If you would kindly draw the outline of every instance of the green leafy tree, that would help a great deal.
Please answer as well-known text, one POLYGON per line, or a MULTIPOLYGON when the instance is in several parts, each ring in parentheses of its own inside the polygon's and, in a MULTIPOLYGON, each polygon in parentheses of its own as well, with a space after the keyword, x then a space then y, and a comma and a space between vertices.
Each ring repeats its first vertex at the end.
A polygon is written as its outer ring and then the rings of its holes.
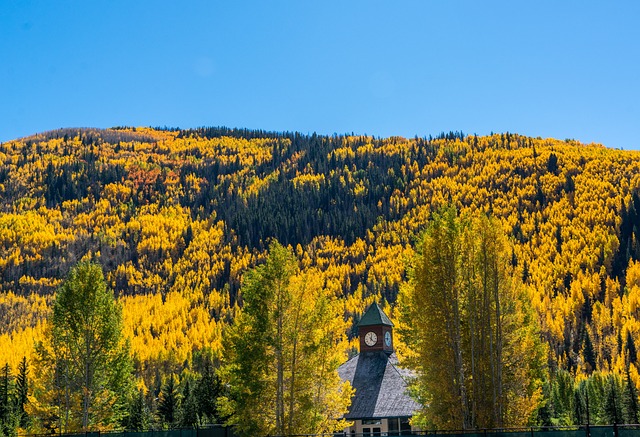
POLYGON ((96 429, 110 429, 118 426, 125 415, 132 387, 132 367, 128 343, 122 333, 121 307, 116 303, 112 292, 107 289, 101 267, 95 263, 83 262, 73 268, 56 294, 53 313, 46 331, 44 340, 36 345, 35 371, 38 385, 33 390, 38 403, 34 407, 43 428, 58 429, 62 432, 96 429))
POLYGON ((221 370, 222 379, 229 387, 229 393, 221 398, 221 408, 228 417, 227 423, 236 425, 242 433, 253 436, 274 434, 279 435, 331 432, 341 429, 346 425, 340 418, 346 413, 352 393, 350 385, 340 381, 337 369, 345 358, 345 326, 340 303, 325 289, 319 272, 311 271, 301 274, 291 251, 274 242, 270 246, 266 263, 247 273, 242 288, 243 307, 225 337, 226 364, 221 370))
POLYGON ((406 364, 418 373, 413 389, 419 402, 424 406, 416 418, 422 426, 449 429, 485 428, 524 425, 535 418, 542 398, 543 359, 546 354, 539 337, 532 312, 526 300, 520 278, 511 264, 511 252, 498 222, 482 216, 471 219, 459 219, 455 208, 447 207, 436 213, 423 237, 419 255, 415 258, 410 283, 402 289, 400 303, 402 327, 399 332, 410 349, 406 364))

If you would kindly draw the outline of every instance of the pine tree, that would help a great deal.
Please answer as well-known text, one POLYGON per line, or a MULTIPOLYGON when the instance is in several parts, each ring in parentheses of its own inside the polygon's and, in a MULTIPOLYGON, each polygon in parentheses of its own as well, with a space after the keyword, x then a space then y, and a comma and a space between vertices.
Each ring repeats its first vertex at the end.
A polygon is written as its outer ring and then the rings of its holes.
POLYGON ((157 414, 163 425, 172 428, 177 424, 177 421, 180 404, 179 394, 175 382, 174 374, 171 374, 169 379, 165 385, 163 386, 161 391, 158 405, 157 414))
POLYGON ((586 421, 586 415, 585 404, 580 391, 576 386, 574 393, 574 403, 573 401, 574 411, 573 415, 574 417, 574 423, 578 425, 583 425, 586 421))
POLYGON ((184 383, 184 387, 182 393, 182 401, 180 405, 180 426, 185 427, 198 427, 200 424, 198 402, 194 392, 191 388, 190 381, 187 379, 184 383))
POLYGON ((555 418, 557 419, 560 425, 572 425, 573 423, 572 417, 577 409, 574 402, 576 400, 574 384, 574 380, 571 374, 565 370, 558 370, 553 381, 551 396, 555 418))
POLYGON ((585 362, 587 365, 587 373, 589 374, 596 369, 596 358, 595 353, 591 339, 588 330, 585 330, 583 340, 583 354, 585 362))
POLYGON ((200 370, 201 376, 197 381, 193 390, 193 394, 197 403, 197 409, 200 421, 204 423, 220 423, 220 419, 217 402, 218 398, 223 395, 223 388, 220 379, 216 374, 210 354, 206 354, 202 359, 201 369, 200 370))
POLYGON ((141 388, 133 397, 130 403, 128 415, 123 424, 126 430, 131 431, 145 431, 149 428, 150 418, 149 410, 146 404, 144 393, 141 388))
POLYGON ((17 428, 19 425, 19 418, 15 411, 13 395, 14 387, 13 378, 9 364, 5 364, 0 371, 0 435, 11 437, 17 436, 17 428))
POLYGON ((604 417, 608 424, 621 424, 623 421, 622 409, 623 405, 622 405, 619 386, 615 375, 611 374, 607 379, 605 389, 604 417))
POLYGON ((13 412, 12 405, 12 386, 13 384, 11 372, 9 365, 6 362, 0 371, 0 423, 5 424, 9 422, 10 417, 13 412))
POLYGON ((623 398, 623 410, 625 423, 630 424, 638 424, 638 393, 635 384, 631 378, 629 367, 626 367, 626 377, 623 398))
POLYGON ((637 352, 634 340, 630 330, 628 330, 627 333, 626 346, 628 361, 628 363, 636 363, 637 359, 637 352))
POLYGON ((548 380, 545 380, 542 386, 543 399, 540 404, 535 422, 536 423, 541 426, 553 426, 552 419, 551 390, 551 385, 548 380))
POLYGON ((28 378, 29 371, 26 357, 24 357, 18 366, 18 373, 15 384, 16 388, 16 411, 18 415, 21 428, 27 428, 29 421, 29 417, 25 409, 28 402, 29 390, 29 376, 28 378))

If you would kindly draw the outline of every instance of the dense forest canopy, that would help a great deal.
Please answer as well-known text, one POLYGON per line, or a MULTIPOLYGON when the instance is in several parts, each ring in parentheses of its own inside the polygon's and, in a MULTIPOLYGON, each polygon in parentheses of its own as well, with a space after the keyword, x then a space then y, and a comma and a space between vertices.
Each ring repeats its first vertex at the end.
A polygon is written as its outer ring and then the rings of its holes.
POLYGON ((640 332, 640 154, 565 140, 533 138, 507 133, 481 137, 454 132, 433 138, 376 138, 368 136, 280 133, 222 128, 181 129, 116 128, 112 129, 64 129, 0 144, 0 347, 0 361, 16 369, 21 358, 33 354, 33 340, 42 338, 43 321, 50 313, 51 297, 71 268, 82 259, 102 264, 107 282, 122 303, 125 334, 130 337, 137 372, 149 386, 159 372, 178 370, 205 346, 220 351, 222 334, 242 300, 239 290, 244 271, 262 261, 272 238, 292 247, 302 269, 316 268, 327 287, 344 301, 344 312, 353 324, 373 300, 387 303, 391 314, 417 240, 435 210, 450 203, 461 212, 483 212, 497 219, 513 243, 511 262, 522 277, 550 351, 551 370, 564 369, 576 374, 619 371, 631 360, 631 378, 640 384, 634 351, 640 332))

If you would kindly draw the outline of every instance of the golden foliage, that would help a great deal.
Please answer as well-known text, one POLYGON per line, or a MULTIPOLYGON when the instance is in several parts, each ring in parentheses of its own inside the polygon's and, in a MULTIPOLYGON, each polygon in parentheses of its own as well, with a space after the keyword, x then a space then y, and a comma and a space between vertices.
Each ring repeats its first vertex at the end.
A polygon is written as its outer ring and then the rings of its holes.
POLYGON ((195 350, 206 345, 219 352, 221 333, 243 300, 238 293, 243 272, 265 258, 265 247, 272 236, 292 245, 303 270, 316 269, 328 290, 342 299, 346 317, 352 322, 373 300, 393 302, 406 275, 406 261, 414 256, 414 243, 435 210, 450 203, 463 214, 484 212, 496 218, 513 241, 513 265, 522 278, 554 360, 579 372, 588 372, 581 349, 585 330, 591 334, 599 369, 619 371, 626 361, 624 348, 618 353, 617 338, 630 332, 636 343, 640 338, 640 273, 634 248, 639 245, 633 232, 629 238, 623 219, 640 187, 640 155, 577 142, 499 134, 483 137, 452 135, 434 139, 376 138, 361 136, 307 136, 226 130, 165 131, 146 128, 101 130, 64 130, 0 144, 0 194, 5 202, 0 210, 0 306, 11 309, 11 321, 0 328, 0 363, 12 363, 33 350, 29 337, 39 338, 48 299, 73 264, 88 257, 103 263, 107 280, 124 305, 125 330, 140 368, 150 375, 156 366, 181 366, 195 350))

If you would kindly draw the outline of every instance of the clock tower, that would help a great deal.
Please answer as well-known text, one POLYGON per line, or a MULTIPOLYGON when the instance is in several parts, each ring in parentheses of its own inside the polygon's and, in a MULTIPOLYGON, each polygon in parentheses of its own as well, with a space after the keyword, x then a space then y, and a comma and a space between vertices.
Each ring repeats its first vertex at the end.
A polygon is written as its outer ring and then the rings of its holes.
POLYGON ((377 303, 373 303, 366 311, 357 325, 359 333, 360 343, 360 352, 367 352, 382 351, 388 354, 393 354, 393 334, 392 332, 393 324, 390 320, 384 313, 377 303))
POLYGON ((394 352, 393 337, 393 324, 377 304, 373 303, 365 312, 357 325, 361 352, 351 358, 338 369, 342 381, 348 381, 355 390, 348 413, 343 417, 352 423, 345 430, 345 436, 358 435, 362 436, 377 435, 409 435, 418 429, 410 423, 411 417, 422 408, 408 393, 407 381, 415 376, 412 372, 399 366, 398 359, 394 352))

